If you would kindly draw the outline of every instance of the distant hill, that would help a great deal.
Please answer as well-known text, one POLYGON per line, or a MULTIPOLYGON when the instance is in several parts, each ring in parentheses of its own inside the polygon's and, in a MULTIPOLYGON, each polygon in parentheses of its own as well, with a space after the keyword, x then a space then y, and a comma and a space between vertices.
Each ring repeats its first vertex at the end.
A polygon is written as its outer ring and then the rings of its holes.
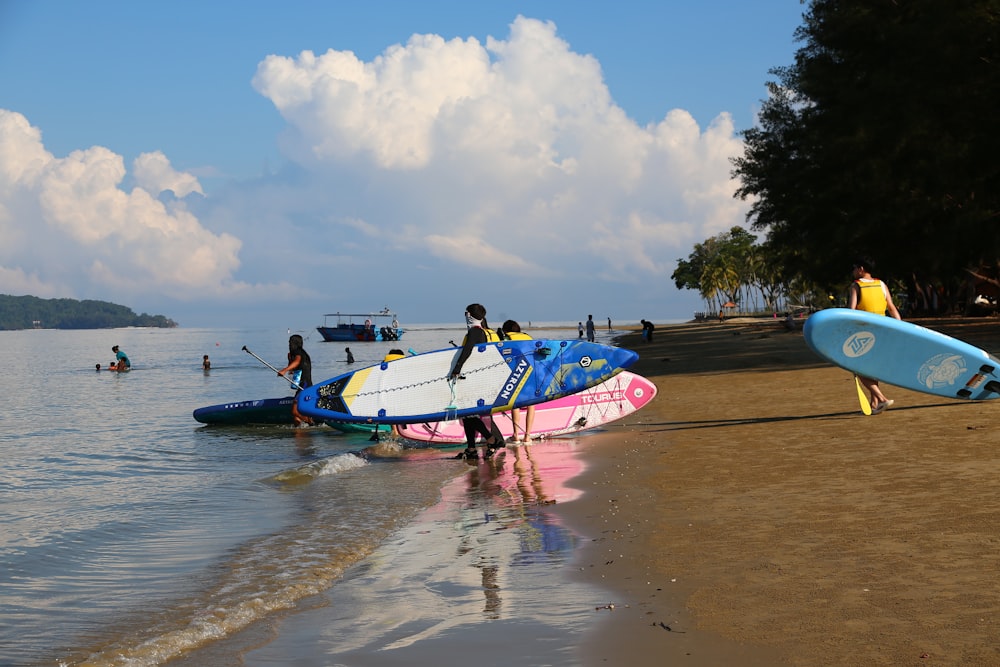
POLYGON ((178 326, 176 322, 162 315, 135 314, 131 308, 103 301, 65 299, 43 299, 32 296, 14 296, 0 294, 0 330, 16 330, 36 328, 59 329, 97 329, 127 327, 147 327, 170 328, 178 326))

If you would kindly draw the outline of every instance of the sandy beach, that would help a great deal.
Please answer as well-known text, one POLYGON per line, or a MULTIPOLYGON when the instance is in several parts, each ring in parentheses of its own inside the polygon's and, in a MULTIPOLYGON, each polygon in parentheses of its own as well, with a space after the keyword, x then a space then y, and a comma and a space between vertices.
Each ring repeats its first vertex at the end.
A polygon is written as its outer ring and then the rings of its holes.
MULTIPOLYGON (((1000 662, 1000 404, 952 401, 886 386, 896 405, 884 414, 866 417, 860 411, 851 374, 821 362, 805 345, 801 334, 767 323, 732 322, 660 328, 649 346, 631 336, 623 342, 643 354, 635 371, 656 379, 660 393, 640 425, 629 426, 625 448, 605 442, 587 456, 594 465, 584 477, 585 500, 562 506, 581 530, 596 539, 586 552, 586 575, 611 581, 619 595, 612 617, 585 645, 586 664, 988 665, 1000 662)), ((977 320, 918 322, 995 352, 1000 349, 1000 321, 977 320)))
MULTIPOLYGON (((656 381, 659 394, 648 407, 600 432, 508 450, 500 462, 474 465, 443 490, 442 500, 331 590, 288 613, 175 665, 507 665, 1000 665, 1000 402, 968 403, 884 387, 896 404, 884 414, 866 417, 860 412, 852 375, 813 356, 799 331, 787 333, 779 322, 742 320, 659 327, 651 344, 630 333, 621 342, 642 354, 634 371, 656 381)), ((1000 349, 1000 322, 993 319, 921 322, 994 352, 1000 349)))

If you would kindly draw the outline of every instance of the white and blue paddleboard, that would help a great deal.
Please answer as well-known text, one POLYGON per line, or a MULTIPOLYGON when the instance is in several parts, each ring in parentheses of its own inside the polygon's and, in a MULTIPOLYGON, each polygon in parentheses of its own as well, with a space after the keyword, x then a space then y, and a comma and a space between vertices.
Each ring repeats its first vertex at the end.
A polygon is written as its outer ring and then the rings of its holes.
POLYGON ((812 350, 825 359, 856 374, 912 390, 944 397, 977 400, 1000 398, 1000 361, 985 351, 965 342, 921 326, 882 315, 845 308, 832 308, 812 314, 807 320, 803 329, 805 340, 812 350))
POLYGON ((401 424, 453 419, 476 414, 482 415, 540 403, 578 392, 605 381, 637 360, 638 354, 630 350, 579 340, 542 340, 508 341, 478 345, 463 366, 461 379, 450 381, 449 374, 461 349, 450 348, 403 358, 357 370, 316 384, 299 393, 298 406, 300 412, 313 418, 351 422, 401 424))

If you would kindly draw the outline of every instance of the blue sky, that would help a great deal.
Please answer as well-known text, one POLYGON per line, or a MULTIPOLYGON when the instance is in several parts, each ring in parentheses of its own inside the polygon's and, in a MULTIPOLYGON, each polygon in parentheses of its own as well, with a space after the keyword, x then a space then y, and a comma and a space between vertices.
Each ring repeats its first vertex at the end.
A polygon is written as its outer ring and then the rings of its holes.
POLYGON ((702 306, 696 294, 676 290, 669 275, 696 243, 743 222, 747 205, 733 198, 729 159, 741 153, 738 132, 752 126, 772 67, 792 64, 803 6, 796 0, 722 0, 607 3, 563 0, 543 2, 95 2, 0 0, 0 293, 100 299, 175 318, 184 326, 270 325, 309 328, 326 312, 394 308, 404 323, 459 321, 467 302, 484 302, 493 320, 577 321, 588 315, 622 321, 683 319, 702 306))

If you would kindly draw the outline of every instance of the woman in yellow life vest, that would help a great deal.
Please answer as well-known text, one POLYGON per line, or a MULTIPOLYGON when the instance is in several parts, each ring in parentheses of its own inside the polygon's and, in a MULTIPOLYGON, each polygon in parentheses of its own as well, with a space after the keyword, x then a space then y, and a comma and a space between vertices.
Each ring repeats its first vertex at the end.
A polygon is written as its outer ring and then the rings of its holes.
MULTIPOLYGON (((523 430, 520 426, 520 417, 521 409, 516 408, 511 411, 511 417, 513 428, 512 442, 517 443, 528 443, 532 442, 531 433, 534 417, 535 408, 533 405, 525 408, 525 422, 523 430)), ((531 336, 522 332, 518 323, 513 320, 506 320, 500 329, 506 338, 512 340, 531 340, 531 336)))
MULTIPOLYGON (((872 277, 871 273, 874 269, 874 262, 869 258, 865 257, 855 261, 852 267, 852 275, 853 281, 850 287, 848 307, 883 315, 887 313, 898 320, 902 319, 899 312, 894 304, 890 293, 885 283, 872 277)), ((876 414, 891 406, 895 402, 886 398, 880 388, 877 380, 858 375, 858 379, 869 392, 872 409, 872 414, 876 414)))
MULTIPOLYGON (((462 348, 452 368, 450 375, 450 382, 462 381, 461 371, 463 366, 476 346, 483 343, 499 342, 500 338, 496 332, 488 327, 485 307, 477 303, 467 306, 465 316, 468 330, 462 344, 462 348)), ((505 445, 503 437, 495 423, 488 427, 480 416, 469 416, 461 419, 466 434, 467 448, 454 458, 460 459, 477 460, 476 439, 477 433, 483 436, 486 446, 484 458, 491 458, 497 449, 505 445)))

